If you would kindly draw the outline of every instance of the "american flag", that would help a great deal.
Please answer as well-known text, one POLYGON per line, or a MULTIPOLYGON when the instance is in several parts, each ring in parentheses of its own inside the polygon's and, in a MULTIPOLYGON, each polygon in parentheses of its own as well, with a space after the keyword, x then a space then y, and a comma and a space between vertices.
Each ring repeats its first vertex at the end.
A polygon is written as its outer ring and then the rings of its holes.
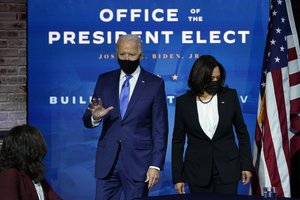
POLYGON ((261 196, 263 187, 277 187, 277 196, 282 197, 291 197, 290 176, 291 170, 290 163, 290 159, 296 151, 300 149, 300 74, 299 43, 294 21, 291 4, 290 0, 271 0, 270 5, 270 13, 263 65, 262 69, 260 90, 258 106, 258 111, 253 152, 253 162, 255 169, 251 187, 252 194, 261 196))

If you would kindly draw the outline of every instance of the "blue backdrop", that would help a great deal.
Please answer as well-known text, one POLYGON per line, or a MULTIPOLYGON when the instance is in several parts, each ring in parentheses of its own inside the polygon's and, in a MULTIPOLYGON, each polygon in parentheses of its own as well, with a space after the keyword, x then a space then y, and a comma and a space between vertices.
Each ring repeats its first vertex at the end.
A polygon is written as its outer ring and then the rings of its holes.
MULTIPOLYGON (((169 137, 165 168, 161 175, 160 182, 151 190, 150 195, 157 195, 174 194, 171 176, 171 165, 170 154, 174 114, 175 97, 187 91, 187 78, 191 67, 196 58, 204 54, 210 54, 216 57, 224 66, 227 72, 227 85, 237 89, 246 122, 253 142, 262 59, 268 22, 269 0, 229 0, 225 1, 219 0, 206 1, 202 0, 183 0, 167 1, 149 0, 137 1, 105 0, 101 1, 91 0, 64 1, 60 0, 29 0, 28 5, 28 122, 41 130, 48 144, 48 152, 45 162, 47 169, 47 178, 56 191, 65 199, 79 200, 86 199, 93 199, 95 191, 94 164, 96 144, 100 134, 100 128, 94 129, 86 129, 83 125, 81 118, 88 104, 93 91, 98 74, 118 68, 115 53, 115 43, 119 35, 125 33, 135 33, 140 34, 143 41, 144 57, 141 62, 143 68, 160 76, 165 79, 169 120, 169 137)), ((239 186, 239 193, 244 194, 248 193, 248 186, 239 186)))

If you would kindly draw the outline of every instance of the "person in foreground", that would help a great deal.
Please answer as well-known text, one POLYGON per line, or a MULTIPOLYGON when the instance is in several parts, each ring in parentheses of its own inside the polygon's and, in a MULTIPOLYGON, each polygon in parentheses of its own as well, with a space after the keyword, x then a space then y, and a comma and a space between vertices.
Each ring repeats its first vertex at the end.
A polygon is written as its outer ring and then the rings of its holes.
POLYGON ((117 42, 117 56, 120 69, 105 73, 100 75, 95 87, 92 101, 84 114, 83 119, 84 125, 88 128, 93 128, 102 123, 102 131, 98 143, 96 155, 96 164, 95 168, 97 181, 96 186, 96 200, 119 199, 123 191, 126 200, 148 196, 148 190, 158 182, 160 170, 163 170, 167 144, 168 124, 165 89, 164 88, 164 81, 160 78, 144 70, 140 65, 140 60, 142 56, 142 50, 141 41, 139 37, 135 35, 124 35, 119 38, 117 42))
POLYGON ((194 62, 189 76, 188 83, 190 91, 178 97, 176 101, 175 119, 172 142, 172 176, 176 191, 180 194, 185 194, 185 184, 187 183, 191 193, 206 192, 237 194, 238 183, 241 178, 243 184, 248 184, 251 178, 252 161, 249 135, 242 114, 236 90, 224 86, 226 75, 224 67, 213 57, 209 55, 203 55, 194 62), (186 135, 188 141, 185 156, 183 156, 186 135), (233 127, 234 126, 238 142, 236 145, 233 127))
POLYGON ((43 160, 47 152, 47 147, 42 135, 38 129, 29 125, 23 125, 12 128, 8 133, 8 134, 4 139, 0 154, 0 198, 4 200, 57 200, 61 199, 52 189, 44 177, 44 169, 43 160))

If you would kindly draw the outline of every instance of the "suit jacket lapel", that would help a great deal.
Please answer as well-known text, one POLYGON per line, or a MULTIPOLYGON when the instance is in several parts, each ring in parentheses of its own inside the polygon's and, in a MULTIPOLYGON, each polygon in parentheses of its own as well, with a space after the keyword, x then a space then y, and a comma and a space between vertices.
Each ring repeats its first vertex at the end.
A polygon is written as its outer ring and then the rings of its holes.
POLYGON ((197 102, 195 98, 197 98, 193 95, 189 96, 192 98, 190 98, 191 102, 190 101, 191 108, 190 106, 191 110, 190 111, 191 115, 191 119, 193 119, 193 121, 194 125, 198 128, 197 129, 201 130, 202 133, 203 131, 200 125, 199 120, 197 105, 197 102))
POLYGON ((143 92, 145 87, 147 83, 147 81, 145 79, 144 72, 142 68, 138 79, 133 92, 128 105, 127 109, 123 118, 123 120, 126 119, 126 118, 132 110, 134 106, 138 100, 142 95, 142 91, 143 92))
POLYGON ((198 131, 199 129, 199 133, 205 137, 210 140, 210 139, 204 132, 200 124, 199 119, 197 106, 197 102, 195 98, 197 98, 193 95, 190 95, 190 105, 192 106, 188 106, 186 107, 191 109, 190 110, 189 112, 191 117, 191 120, 193 120, 193 123, 195 127, 196 127, 198 131))
MULTIPOLYGON (((112 96, 111 97, 113 101, 114 109, 119 116, 120 119, 121 117, 120 111, 119 94, 119 89, 120 73, 122 71, 118 70, 117 69, 116 73, 114 73, 111 79, 110 83, 107 84, 111 85, 112 96)), ((109 86, 108 88, 110 88, 109 86)))
POLYGON ((224 96, 224 93, 219 93, 218 96, 218 108, 219 120, 216 131, 213 137, 213 139, 219 135, 219 134, 223 132, 219 130, 223 129, 222 128, 223 126, 224 117, 227 117, 225 116, 226 110, 226 104, 224 96))

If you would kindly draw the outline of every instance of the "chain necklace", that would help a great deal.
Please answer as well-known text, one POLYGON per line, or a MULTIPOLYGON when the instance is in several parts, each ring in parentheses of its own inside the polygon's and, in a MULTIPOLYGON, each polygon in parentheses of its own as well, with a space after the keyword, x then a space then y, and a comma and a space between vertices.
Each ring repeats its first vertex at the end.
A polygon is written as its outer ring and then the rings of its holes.
POLYGON ((207 104, 212 101, 212 100, 215 95, 212 95, 210 99, 207 101, 205 101, 201 100, 200 96, 197 96, 200 102, 204 104, 207 104))

